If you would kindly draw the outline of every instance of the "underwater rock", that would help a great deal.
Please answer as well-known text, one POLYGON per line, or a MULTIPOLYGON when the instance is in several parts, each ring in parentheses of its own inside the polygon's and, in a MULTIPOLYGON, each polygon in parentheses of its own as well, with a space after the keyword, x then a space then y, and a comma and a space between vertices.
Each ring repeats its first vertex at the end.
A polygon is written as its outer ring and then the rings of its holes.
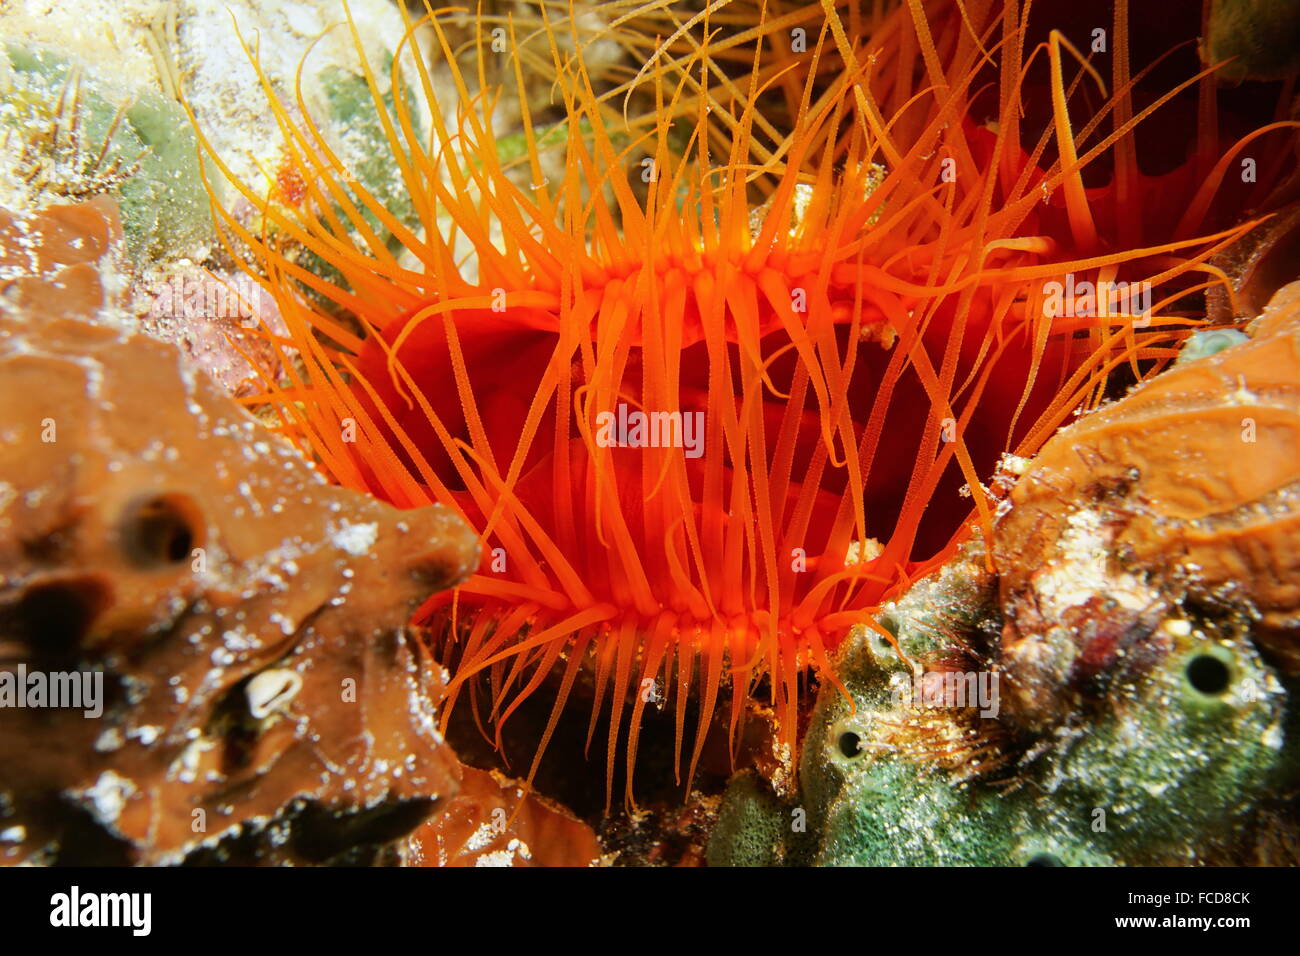
MULTIPOLYGON (((424 94, 411 61, 413 49, 427 55, 428 38, 422 33, 403 46, 406 27, 397 6, 386 0, 357 0, 346 7, 299 0, 187 0, 177 4, 173 54, 178 85, 202 133, 205 148, 221 165, 209 164, 213 187, 222 192, 230 180, 251 184, 261 193, 269 189, 292 207, 308 193, 306 183, 288 184, 281 175, 302 144, 286 145, 284 122, 305 123, 296 105, 292 116, 279 117, 267 110, 264 80, 288 103, 302 103, 336 158, 354 172, 360 182, 399 216, 411 210, 399 169, 392 160, 351 32, 352 28, 382 97, 392 104, 390 64, 400 48, 408 81, 401 95, 417 104, 424 94)), ((315 156, 314 161, 327 166, 326 156, 315 156)))
POLYGON ((801 861, 802 830, 796 825, 797 814, 803 808, 792 806, 787 808, 758 773, 748 769, 737 775, 728 786, 708 845, 707 861, 710 866, 774 866, 801 861))
POLYGON ((175 263, 163 274, 154 273, 135 284, 135 310, 141 317, 139 330, 157 339, 177 345, 190 360, 236 398, 243 398, 265 389, 263 376, 278 377, 283 374, 282 354, 288 359, 297 353, 290 348, 278 348, 270 336, 288 338, 288 329, 271 294, 246 276, 211 271, 187 262, 175 263))
POLYGON ((18 213, 0 207, 0 296, 8 307, 34 315, 57 315, 72 318, 92 318, 117 301, 122 283, 117 269, 122 233, 117 204, 108 196, 100 196, 84 202, 69 204, 52 204, 35 213, 18 213))
POLYGON ((1207 34, 1202 41, 1202 58, 1208 65, 1231 59, 1218 74, 1220 81, 1237 82, 1247 79, 1278 79, 1294 75, 1300 66, 1300 5, 1294 0, 1213 0, 1207 34))
POLYGON ((1251 329, 1252 340, 1175 367, 1064 430, 1047 443, 1012 491, 995 529, 995 554, 1005 620, 1000 661, 1007 671, 1008 717, 1021 726, 1040 729, 1074 709, 1074 695, 1100 695, 1118 671, 1138 673, 1162 660, 1172 646, 1159 626, 1177 609, 1204 610, 1218 616, 1244 615, 1262 652, 1288 675, 1300 674, 1300 283, 1282 289, 1251 329))
POLYGON ((54 199, 70 202, 108 194, 120 205, 128 256, 136 263, 186 256, 202 258, 213 242, 214 234, 199 167, 196 137, 181 106, 154 88, 124 82, 121 73, 109 79, 88 68, 67 45, 47 46, 9 41, 0 50, 0 127, 10 144, 0 161, 0 200, 17 209, 37 209, 54 199))
POLYGON ((78 707, 0 706, 0 861, 50 863, 290 862, 364 861, 411 830, 456 790, 460 766, 435 729, 434 706, 442 677, 404 625, 417 603, 466 576, 477 563, 477 541, 457 516, 437 506, 405 512, 326 483, 291 446, 256 423, 214 383, 185 365, 176 349, 145 337, 43 313, 0 317, 0 694, 14 692, 19 674, 72 675, 84 692, 78 707))
POLYGON ((1299 282, 1281 290, 1250 330, 1252 339, 1181 363, 1057 434, 1031 462, 1007 462, 1019 475, 998 510, 990 563, 978 534, 948 565, 881 610, 876 628, 857 627, 835 657, 835 681, 823 681, 802 750, 799 794, 783 799, 752 771, 732 781, 708 850, 713 865, 1169 865, 1290 859, 1274 823, 1300 772, 1292 694, 1300 663, 1300 509, 1300 287, 1299 282))
POLYGON ((408 840, 407 865, 466 867, 498 866, 521 867, 582 867, 599 864, 604 854, 592 829, 559 807, 525 791, 519 783, 490 772, 466 766, 462 771, 459 791, 438 814, 419 826, 408 840))
MULTIPOLYGON (((855 630, 836 656, 836 674, 850 696, 824 683, 804 742, 798 798, 782 801, 753 772, 739 776, 730 786, 708 849, 710 865, 1161 865, 1240 861, 1253 850, 1240 836, 1295 775, 1296 749, 1286 732, 1288 692, 1243 631, 1232 626, 1170 622, 1169 649, 1157 666, 1113 682, 1105 699, 1039 737, 1019 737, 997 717, 982 715, 975 683, 1001 675, 995 662, 973 660, 967 700, 929 694, 920 674, 964 656, 988 629, 962 632, 956 619, 941 626, 953 639, 945 641, 924 621, 933 606, 908 596, 891 611, 905 659, 881 635, 866 627, 855 630)), ((976 544, 945 569, 947 584, 921 584, 927 599, 962 602, 973 593, 964 585, 985 578, 982 553, 976 544)), ((997 710, 997 683, 992 683, 989 709, 997 710)))
POLYGON ((1259 315, 1277 291, 1300 274, 1300 204, 1293 203, 1211 259, 1211 264, 1222 271, 1229 281, 1227 286, 1217 283, 1206 292, 1207 315, 1212 325, 1221 326, 1259 315))
MULTIPOLYGON (((265 91, 240 38, 251 45, 272 87, 292 101, 299 62, 312 49, 302 76, 304 101, 338 156, 350 163, 362 182, 393 209, 409 203, 384 141, 348 25, 349 15, 380 87, 387 90, 389 65, 406 32, 402 15, 389 0, 351 0, 346 17, 342 8, 298 0, 250 3, 242 0, 113 0, 75 5, 37 2, 0 9, 0 30, 8 40, 0 51, 0 126, 34 147, 18 168, 13 150, 0 157, 0 202, 22 207, 14 193, 32 193, 34 206, 52 194, 78 199, 109 191, 121 205, 129 254, 137 265, 185 258, 201 262, 216 243, 205 180, 218 196, 226 194, 226 171, 246 182, 271 185, 284 160, 281 126, 265 106, 265 91), (214 159, 201 172, 198 143, 187 109, 193 111, 214 159), (32 177, 31 165, 42 166, 41 177, 32 177), (69 150, 73 129, 79 148, 69 150), (102 175, 116 161, 114 176, 102 175)), ((404 94, 416 100, 423 94, 416 82, 404 94)))
POLYGON ((293 356, 292 349, 278 350, 269 337, 288 333, 271 296, 248 277, 216 273, 184 261, 129 279, 123 253, 123 234, 117 202, 103 194, 84 202, 46 205, 37 212, 18 213, 0 207, 0 295, 11 307, 26 314, 82 318, 146 334, 179 347, 188 360, 238 398, 252 393, 263 384, 259 374, 276 374, 281 368, 281 355, 293 356), (128 308, 138 317, 138 321, 122 311, 128 308))
POLYGON ((893 686, 913 676, 882 644, 859 638, 847 646, 842 660, 857 712, 836 694, 823 694, 810 730, 802 767, 807 787, 809 830, 821 839, 804 847, 805 860, 821 865, 1160 865, 1197 863, 1212 853, 1231 854, 1234 822, 1242 822, 1278 782, 1277 776, 1295 752, 1284 752, 1282 725, 1287 694, 1244 635, 1198 627, 1183 633, 1170 653, 1141 679, 1114 684, 1104 707, 1083 714, 1032 743, 989 775, 973 781, 962 773, 974 753, 988 760, 990 746, 1006 756, 1012 741, 962 708, 900 702, 893 686), (911 753, 898 746, 899 727, 925 727, 911 753), (1198 676, 1208 660, 1216 665, 1208 681, 1198 676))

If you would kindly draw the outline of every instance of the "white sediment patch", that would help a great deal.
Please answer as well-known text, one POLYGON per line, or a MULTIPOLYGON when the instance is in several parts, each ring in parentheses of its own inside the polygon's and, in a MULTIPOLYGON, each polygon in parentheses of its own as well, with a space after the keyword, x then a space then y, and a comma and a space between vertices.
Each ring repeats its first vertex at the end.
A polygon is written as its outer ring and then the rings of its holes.
MULTIPOLYGON (((341 5, 303 0, 179 0, 177 62, 187 98, 214 149, 240 181, 260 189, 265 183, 268 156, 281 141, 281 134, 256 71, 239 39, 255 50, 262 70, 285 104, 295 103, 294 84, 299 65, 311 49, 303 75, 303 95, 309 114, 320 123, 328 114, 319 75, 333 65, 360 76, 361 64, 341 5)), ((350 0, 348 6, 365 54, 382 93, 390 86, 385 61, 400 44, 406 30, 396 5, 386 0, 350 0)), ((370 157, 351 155, 345 131, 325 127, 322 131, 347 165, 354 166, 370 157)), ((418 82, 413 66, 408 64, 408 82, 418 97, 418 82)))
POLYGON ((1050 618, 1058 617, 1065 610, 1086 604, 1092 598, 1103 595, 1128 610, 1141 611, 1151 606, 1155 597, 1151 588, 1130 572, 1115 572, 1109 564, 1110 542, 1103 526, 1102 515, 1084 507, 1072 513, 1067 520, 1067 526, 1058 543, 1059 557, 1034 577, 1033 586, 1044 614, 1050 618))
MULTIPOLYGON (((242 182, 262 188, 270 157, 278 151, 281 135, 257 72, 240 42, 240 35, 257 57, 265 74, 285 103, 294 103, 294 82, 298 67, 310 48, 303 91, 308 109, 317 120, 328 115, 318 77, 325 68, 335 66, 359 75, 361 66, 342 4, 302 0, 89 0, 75 4, 50 0, 21 0, 0 5, 0 33, 14 41, 60 51, 94 74, 96 90, 122 102, 130 101, 142 88, 167 93, 168 83, 162 71, 172 69, 179 75, 186 99, 216 152, 242 182), (157 30, 158 14, 169 6, 174 9, 175 38, 157 30)), ((349 0, 348 8, 381 91, 387 91, 389 80, 385 62, 402 41, 406 28, 396 5, 388 0, 349 0)), ((324 130, 345 162, 358 163, 369 157, 347 154, 345 130, 324 130)), ((410 83, 419 97, 418 82, 410 83)))
POLYGON ((345 522, 331 533, 330 539, 334 546, 354 556, 361 556, 367 554, 375 544, 378 536, 378 523, 353 523, 345 522))

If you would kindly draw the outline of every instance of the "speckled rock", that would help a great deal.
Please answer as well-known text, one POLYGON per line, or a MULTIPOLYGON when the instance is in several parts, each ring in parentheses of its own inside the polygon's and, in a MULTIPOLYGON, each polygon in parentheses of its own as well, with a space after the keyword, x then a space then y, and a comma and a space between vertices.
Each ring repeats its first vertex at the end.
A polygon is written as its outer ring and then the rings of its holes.
POLYGON ((836 656, 836 672, 848 693, 824 684, 803 743, 799 794, 782 800, 754 773, 741 774, 729 788, 708 848, 711 865, 1182 865, 1249 860, 1275 827, 1263 823, 1290 789, 1298 763, 1287 687, 1251 643, 1244 623, 1171 621, 1164 626, 1164 655, 1143 672, 1119 674, 1096 705, 1082 706, 1042 735, 1023 735, 1006 723, 996 694, 985 711, 953 700, 918 698, 914 691, 917 672, 933 675, 963 659, 974 673, 1002 676, 990 643, 984 655, 968 656, 989 630, 968 627, 944 609, 976 608, 970 583, 984 578, 982 556, 965 554, 945 571, 947 581, 921 582, 917 599, 905 598, 881 617, 895 633, 898 649, 871 628, 855 629, 836 656))
POLYGON ((408 832, 456 791, 460 765, 436 732, 435 705, 442 677, 404 625, 417 603, 468 574, 477 561, 477 541, 459 518, 437 506, 406 512, 326 484, 289 444, 268 432, 170 346, 102 324, 10 311, 0 323, 0 696, 34 674, 76 674, 84 693, 77 706, 2 706, 0 722, 0 861, 65 863, 288 862, 362 861, 408 832))
POLYGON ((1300 667, 1300 510, 1300 289, 1300 282, 1279 291, 1242 341, 1192 357, 1055 435, 1033 461, 1010 461, 993 486, 1001 496, 991 548, 977 535, 954 560, 849 636, 835 659, 835 682, 823 682, 802 750, 799 793, 782 797, 751 773, 732 782, 708 851, 714 864, 926 865, 1189 865, 1289 858, 1299 760, 1295 695, 1300 667))
POLYGON ((406 845, 405 863, 417 866, 484 867, 583 867, 601 864, 605 856, 592 829, 559 806, 526 791, 520 783, 494 773, 466 766, 462 769, 459 792, 442 809, 413 832, 406 845))
POLYGON ((85 202, 48 205, 36 213, 17 213, 0 207, 0 299, 11 308, 34 316, 55 315, 67 318, 96 318, 118 302, 122 285, 118 264, 121 254, 122 230, 117 204, 108 196, 99 196, 85 202))
POLYGON ((0 125, 7 145, 0 158, 0 202, 27 212, 53 201, 71 201, 111 195, 120 206, 128 256, 137 263, 185 255, 203 255, 216 242, 200 173, 196 138, 180 105, 155 88, 135 85, 118 74, 107 80, 101 70, 91 70, 66 44, 50 47, 10 39, 0 49, 0 125))
POLYGON ((1158 625, 1182 605, 1248 616, 1254 641, 1287 674, 1300 674, 1300 282, 1280 290, 1251 329, 1251 340, 1171 369, 1059 433, 1043 449, 1013 489, 997 525, 994 551, 1000 572, 1000 602, 1007 617, 1000 656, 1009 678, 1008 716, 1024 727, 1043 728, 1074 708, 1074 695, 1098 696, 1118 671, 1139 672, 1163 659, 1169 644, 1158 625))

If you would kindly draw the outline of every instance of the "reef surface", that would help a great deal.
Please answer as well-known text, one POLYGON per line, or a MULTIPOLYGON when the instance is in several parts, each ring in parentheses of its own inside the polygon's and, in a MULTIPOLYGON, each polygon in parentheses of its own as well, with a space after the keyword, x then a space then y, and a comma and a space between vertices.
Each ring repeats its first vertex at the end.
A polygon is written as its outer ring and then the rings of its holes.
MULTIPOLYGON (((605 809, 606 766, 586 758, 608 725, 566 714, 534 789, 516 779, 548 725, 546 708, 522 707, 503 743, 478 724, 487 702, 443 726, 447 673, 412 614, 480 567, 480 540, 461 518, 437 505, 403 510, 330 483, 266 398, 268 384, 292 390, 300 373, 282 304, 242 272, 213 219, 213 201, 252 234, 275 229, 234 185, 256 182, 285 209, 305 201, 282 130, 307 118, 400 230, 419 222, 373 103, 433 96, 448 113, 464 98, 427 30, 405 39, 402 15, 391 0, 351 0, 352 34, 305 0, 104 0, 71 6, 35 0, 0 6, 0 569, 0 864, 537 866, 1110 865, 1294 864, 1300 861, 1296 700, 1300 658, 1300 290, 1300 211, 1294 196, 1244 241, 1213 259, 1219 274, 1187 318, 1208 323, 1162 371, 1060 429, 1031 460, 1007 457, 990 481, 999 510, 953 559, 850 632, 823 673, 806 668, 797 750, 779 744, 775 714, 750 702, 730 748, 723 715, 706 740, 694 790, 673 776, 672 739, 684 718, 659 704, 661 687, 633 687, 646 716, 643 805, 605 809), (377 65, 419 56, 433 66, 429 82, 395 90, 383 69, 373 90, 359 70, 358 48, 377 65), (278 118, 268 108, 267 86, 291 108, 278 118)), ((1286 4, 1215 3, 1200 53, 1206 62, 1234 56, 1225 83, 1295 78, 1295 11, 1286 4)), ((541 85, 495 104, 499 152, 519 177, 556 175, 556 153, 525 174, 528 137, 554 133, 541 85)), ((582 5, 573 40, 592 75, 626 66, 626 45, 606 33, 611 16, 582 5)), ((332 281, 341 277, 287 234, 292 263, 332 281)), ((582 670, 574 699, 600 704, 597 674, 582 670)), ((387 243, 397 269, 420 267, 399 243, 387 243)), ((447 28, 462 46, 475 32, 463 21, 447 28)), ((534 34, 524 44, 535 58, 551 53, 534 34)))

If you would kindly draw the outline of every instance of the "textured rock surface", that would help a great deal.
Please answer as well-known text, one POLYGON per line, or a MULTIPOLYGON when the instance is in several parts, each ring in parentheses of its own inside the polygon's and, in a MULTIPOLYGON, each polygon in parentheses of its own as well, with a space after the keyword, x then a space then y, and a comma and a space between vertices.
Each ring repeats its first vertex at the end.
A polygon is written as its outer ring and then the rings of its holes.
POLYGON ((189 263, 174 263, 166 275, 151 274, 148 280, 137 281, 132 302, 141 318, 140 330, 154 338, 176 345, 200 368, 233 395, 241 399, 265 391, 268 380, 285 376, 281 356, 291 356, 294 351, 277 346, 271 336, 287 337, 288 332, 272 296, 246 276, 211 271, 189 263))
POLYGON ((15 26, 12 6, 0 11, 0 32, 6 40, 0 47, 0 129, 7 141, 0 160, 0 201, 16 209, 38 209, 57 196, 69 201, 109 194, 120 204, 128 254, 136 262, 187 255, 203 255, 215 239, 201 181, 195 136, 180 105, 153 86, 137 86, 129 72, 89 68, 65 33, 52 47, 38 41, 22 42, 6 29, 15 26))
POLYGON ((37 213, 16 213, 0 207, 0 295, 9 307, 36 316, 91 317, 115 302, 122 285, 115 265, 120 252, 122 231, 116 202, 103 195, 82 203, 48 205, 37 213))
POLYGON ((411 865, 465 867, 504 866, 517 867, 583 867, 602 863, 603 853, 592 829, 560 808, 525 792, 518 783, 479 769, 463 767, 459 792, 439 813, 421 825, 410 837, 406 862, 411 865))
POLYGON ((1201 44, 1202 60, 1210 64, 1232 59, 1222 70, 1221 79, 1226 82, 1239 82, 1244 79, 1270 79, 1294 75, 1300 66, 1300 6, 1295 0, 1213 0, 1207 33, 1201 44))
POLYGON ((1032 462, 1009 462, 1019 474, 994 522, 993 574, 977 537, 957 559, 878 615, 885 634, 863 627, 849 637, 835 662, 844 690, 824 683, 803 745, 799 794, 783 800, 752 773, 732 782, 708 851, 711 864, 1150 865, 1295 861, 1293 792, 1300 764, 1294 703, 1300 583, 1300 283, 1280 290, 1251 329, 1251 340, 1186 361, 1056 435, 1032 462), (994 705, 986 713, 967 698, 927 700, 914 689, 948 673, 996 679, 994 705))
POLYGON ((995 555, 1001 572, 1001 603, 1007 615, 1001 655, 1012 685, 1011 717, 1040 727, 1055 720, 1054 710, 1069 704, 1066 688, 1085 693, 1118 669, 1140 670, 1163 657, 1158 626, 1176 606, 1188 605, 1247 615, 1260 648, 1289 674, 1300 673, 1300 283, 1281 289, 1252 328, 1252 340, 1172 369, 1063 431, 1045 446, 1011 493, 1008 512, 997 523, 995 555))
MULTIPOLYGON (((434 700, 441 678, 403 626, 415 604, 466 575, 477 560, 477 541, 457 517, 437 507, 404 512, 326 484, 293 449, 252 420, 211 381, 182 364, 177 350, 149 339, 29 309, 0 319, 0 671, 89 672, 103 681, 103 714, 90 719, 79 709, 0 707, 0 862, 360 861, 409 831, 456 790, 459 766, 435 730, 434 700)), ((81 305, 93 305, 96 296, 83 290, 81 305)))
POLYGON ((1074 710, 1042 735, 1026 735, 967 706, 920 706, 908 693, 915 667, 930 672, 955 660, 1003 677, 995 660, 968 656, 981 637, 948 609, 980 607, 969 584, 985 578, 981 556, 974 553, 946 568, 947 581, 924 582, 918 600, 903 600, 883 616, 909 660, 873 631, 860 628, 841 647, 836 670, 850 697, 823 686, 803 747, 799 795, 783 801, 752 773, 733 780, 709 845, 712 865, 1157 865, 1243 862, 1286 853, 1269 842, 1278 826, 1264 821, 1293 812, 1282 809, 1297 765, 1287 688, 1242 631, 1229 624, 1170 622, 1161 636, 1164 653, 1143 672, 1118 675, 1103 698, 1074 710))
POLYGON ((891 693, 891 678, 908 673, 883 645, 862 638, 847 647, 843 661, 856 712, 841 698, 824 694, 815 715, 803 761, 811 842, 793 845, 805 861, 823 865, 1148 865, 1193 864, 1234 858, 1243 848, 1234 841, 1255 810, 1277 787, 1282 768, 1295 754, 1284 750, 1285 691, 1246 639, 1205 628, 1180 636, 1169 654, 1139 680, 1115 683, 1104 706, 1078 713, 1047 735, 1010 751, 1014 758, 974 781, 965 776, 970 756, 955 765, 943 759, 955 753, 987 755, 990 744, 1009 750, 1012 741, 998 740, 997 730, 960 709, 901 707, 891 693), (1198 687, 1191 676, 1194 660, 1222 662, 1229 682, 1211 689, 1198 687), (899 727, 924 728, 924 737, 913 730, 913 749, 898 746, 899 727))

